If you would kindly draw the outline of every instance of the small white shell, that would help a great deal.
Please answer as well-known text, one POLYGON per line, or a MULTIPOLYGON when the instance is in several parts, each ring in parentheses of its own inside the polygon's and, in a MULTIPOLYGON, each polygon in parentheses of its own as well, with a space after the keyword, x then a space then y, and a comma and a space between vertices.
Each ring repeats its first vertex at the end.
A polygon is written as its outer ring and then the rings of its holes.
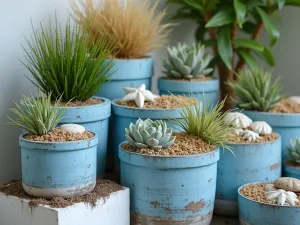
POLYGON ((255 141, 255 140, 260 138, 259 134, 254 132, 250 130, 245 130, 244 132, 243 139, 250 141, 250 142, 255 141))
POLYGON ((64 124, 60 126, 60 129, 66 131, 66 132, 75 133, 79 133, 81 134, 85 132, 85 128, 83 126, 76 124, 64 124))
POLYGON ((238 135, 238 136, 244 133, 244 130, 242 129, 234 129, 233 134, 238 135))
POLYGON ((270 134, 272 133, 272 129, 270 125, 267 123, 263 121, 256 121, 250 125, 251 129, 255 132, 259 134, 266 135, 266 134, 270 134))
POLYGON ((268 191, 266 192, 271 191, 275 191, 278 189, 274 187, 276 186, 275 185, 270 183, 271 184, 266 184, 265 187, 265 191, 268 191))
POLYGON ((239 112, 229 112, 224 118, 225 122, 230 124, 232 126, 239 129, 245 128, 249 127, 252 123, 252 120, 244 114, 239 112))
POLYGON ((294 103, 300 104, 300 96, 291 96, 287 99, 294 102, 296 102, 294 103))

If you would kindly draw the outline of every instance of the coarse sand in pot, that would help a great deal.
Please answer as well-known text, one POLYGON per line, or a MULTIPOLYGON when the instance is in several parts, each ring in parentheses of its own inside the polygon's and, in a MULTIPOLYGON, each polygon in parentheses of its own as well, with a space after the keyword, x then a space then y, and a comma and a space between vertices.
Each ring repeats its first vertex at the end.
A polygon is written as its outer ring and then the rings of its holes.
POLYGON ((21 181, 16 181, 12 182, 8 185, 0 186, 0 192, 1 192, 7 195, 15 196, 22 199, 28 200, 30 206, 34 207, 40 204, 47 205, 53 208, 64 208, 73 205, 73 204, 82 202, 89 203, 95 206, 98 199, 104 198, 104 199, 108 198, 111 193, 123 190, 123 187, 116 183, 112 181, 106 180, 102 180, 98 179, 95 189, 91 192, 85 195, 77 197, 64 198, 60 197, 55 197, 51 199, 36 198, 31 196, 27 195, 23 189, 21 181))
POLYGON ((103 100, 99 98, 91 98, 85 101, 77 101, 63 102, 60 103, 61 106, 71 107, 75 107, 90 106, 100 104, 104 101, 103 100))
MULTIPOLYGON (((143 108, 154 109, 166 109, 179 108, 184 106, 188 104, 199 104, 199 101, 193 98, 182 96, 166 95, 162 95, 154 100, 153 102, 149 101, 146 101, 143 108)), ((122 102, 119 100, 120 101, 116 101, 116 104, 124 106, 133 107, 137 108, 138 107, 134 101, 122 102)))
POLYGON ((268 112, 273 113, 292 113, 292 114, 296 113, 300 113, 300 104, 297 103, 293 101, 286 99, 282 99, 274 108, 268 111, 268 112))
POLYGON ((297 163, 291 160, 286 160, 285 162, 287 166, 294 167, 298 169, 300 169, 300 164, 297 163))
POLYGON ((203 81, 210 81, 215 79, 210 76, 203 76, 201 77, 197 77, 189 79, 190 78, 179 78, 165 77, 161 78, 167 80, 182 81, 191 82, 196 81, 194 82, 200 81, 198 82, 203 81))
POLYGON ((260 138, 257 139, 252 141, 247 140, 243 139, 243 136, 241 135, 236 135, 232 136, 229 140, 231 143, 238 144, 256 144, 270 142, 275 140, 279 137, 277 133, 273 133, 265 135, 260 135, 260 138))
POLYGON ((171 147, 167 149, 155 150, 147 148, 143 149, 135 148, 126 143, 122 146, 125 150, 141 154, 153 155, 170 156, 176 156, 191 155, 207 153, 212 151, 216 149, 217 147, 213 145, 211 145, 203 141, 200 137, 187 134, 188 133, 181 132, 177 132, 172 135, 177 137, 174 143, 171 147))
MULTIPOLYGON (((267 200, 266 196, 265 195, 265 185, 270 183, 272 182, 266 182, 264 183, 250 184, 245 186, 242 188, 241 188, 240 192, 243 196, 252 200, 257 201, 263 203, 277 205, 276 201, 274 200, 267 200)), ((296 193, 298 197, 297 197, 300 201, 300 193, 296 193)), ((300 206, 300 203, 296 203, 296 206, 300 206)))
POLYGON ((77 141, 89 139, 95 136, 94 135, 94 134, 88 131, 86 131, 83 133, 82 134, 78 133, 73 133, 67 132, 58 128, 55 128, 47 134, 45 135, 40 136, 31 134, 24 136, 25 139, 33 141, 48 142, 60 142, 77 141))

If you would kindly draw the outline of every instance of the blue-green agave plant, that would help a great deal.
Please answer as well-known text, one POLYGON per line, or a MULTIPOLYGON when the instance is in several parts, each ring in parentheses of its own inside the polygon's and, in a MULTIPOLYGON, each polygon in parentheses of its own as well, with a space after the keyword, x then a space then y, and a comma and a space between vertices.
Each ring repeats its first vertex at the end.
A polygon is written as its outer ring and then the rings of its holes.
POLYGON ((287 147, 287 151, 286 153, 289 159, 298 164, 300 164, 300 138, 296 139, 295 141, 291 140, 290 142, 290 146, 287 147))
POLYGON ((125 134, 128 144, 132 146, 138 148, 148 148, 156 150, 169 148, 174 142, 176 138, 175 136, 172 136, 172 128, 167 128, 166 122, 161 120, 155 121, 150 120, 152 119, 147 119, 143 121, 142 119, 138 119, 135 125, 131 123, 128 129, 125 127, 125 134))

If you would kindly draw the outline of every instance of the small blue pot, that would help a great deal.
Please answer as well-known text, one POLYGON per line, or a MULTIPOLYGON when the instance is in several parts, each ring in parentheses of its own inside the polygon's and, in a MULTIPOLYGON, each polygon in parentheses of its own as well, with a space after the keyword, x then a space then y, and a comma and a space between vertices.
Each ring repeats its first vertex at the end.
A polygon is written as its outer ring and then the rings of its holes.
POLYGON ((162 156, 153 156, 134 153, 127 151, 122 148, 124 142, 120 144, 119 155, 121 162, 121 185, 130 188, 131 198, 131 225, 152 224, 166 224, 179 225, 183 224, 196 225, 209 225, 212 218, 214 204, 216 185, 217 162, 219 159, 219 149, 205 154, 186 156, 173 156, 168 157, 162 156))
POLYGON ((267 204, 258 202, 247 198, 242 195, 239 191, 245 186, 252 183, 246 184, 238 189, 238 197, 239 213, 240 225, 299 225, 300 217, 300 207, 294 206, 283 206, 267 204))
POLYGON ((300 113, 298 114, 271 113, 264 112, 248 111, 246 110, 242 112, 252 119, 252 120, 257 121, 264 121, 268 123, 273 129, 276 132, 280 134, 281 138, 281 144, 283 153, 282 154, 283 159, 286 159, 285 153, 287 149, 287 148, 290 144, 290 140, 293 140, 299 137, 300 133, 300 113))
POLYGON ((177 95, 181 95, 188 96, 192 94, 194 98, 198 99, 200 102, 203 101, 203 97, 206 102, 210 101, 210 105, 212 105, 216 104, 219 98, 219 92, 218 94, 219 86, 219 80, 215 79, 216 80, 200 81, 191 81, 177 80, 171 79, 159 78, 158 81, 158 87, 160 95, 171 95, 169 94, 177 95))
POLYGON ((67 197, 80 196, 88 193, 94 189, 96 182, 96 159, 98 138, 96 134, 93 138, 79 141, 63 142, 45 142, 31 141, 24 138, 24 133, 19 138, 19 143, 21 147, 22 178, 22 182, 25 192, 32 196, 44 198, 61 197, 67 197))
MULTIPOLYGON (((75 107, 66 107, 63 116, 64 117, 60 124, 72 123, 75 124, 79 124, 83 126, 88 130, 97 134, 99 139, 97 147, 97 177, 103 177, 105 170, 105 164, 107 151, 108 133, 109 118, 111 114, 111 100, 104 98, 100 98, 103 102, 99 104, 95 105, 75 107)), ((100 97, 93 97, 98 98, 100 97)))
POLYGON ((153 61, 152 57, 145 57, 147 58, 133 59, 113 59, 115 64, 112 70, 117 71, 110 77, 110 81, 104 85, 101 89, 96 95, 107 98, 111 100, 118 98, 122 98, 124 95, 123 87, 137 87, 142 84, 145 84, 147 90, 151 90, 151 79, 153 75, 154 70, 153 61))
POLYGON ((218 163, 217 185, 215 207, 214 213, 219 215, 228 216, 238 216, 238 196, 237 191, 240 186, 244 184, 259 181, 272 181, 280 177, 281 177, 281 141, 279 137, 277 140, 256 144, 228 144, 232 149, 234 155, 229 151, 224 150, 220 154, 220 159, 218 163))
POLYGON ((139 118, 144 119, 149 118, 153 120, 165 120, 168 127, 172 127, 175 130, 179 131, 179 129, 172 120, 171 122, 169 118, 174 118, 178 119, 182 118, 177 108, 173 109, 151 109, 122 106, 115 102, 119 100, 113 100, 112 103, 113 122, 111 126, 111 131, 110 142, 112 145, 112 152, 114 160, 115 171, 119 172, 119 166, 120 162, 118 158, 118 152, 120 143, 126 140, 125 135, 125 128, 128 128, 131 123, 135 124, 139 118))
POLYGON ((300 179, 300 165, 298 164, 296 164, 291 161, 287 160, 288 161, 285 161, 283 165, 284 173, 286 177, 291 177, 295 178, 300 179))

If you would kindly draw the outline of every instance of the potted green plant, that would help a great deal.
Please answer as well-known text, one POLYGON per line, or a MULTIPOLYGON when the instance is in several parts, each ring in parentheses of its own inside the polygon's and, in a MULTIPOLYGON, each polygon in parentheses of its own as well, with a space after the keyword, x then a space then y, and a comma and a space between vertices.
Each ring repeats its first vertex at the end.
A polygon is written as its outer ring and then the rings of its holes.
POLYGON ((219 83, 218 79, 214 79, 212 76, 213 68, 209 68, 209 64, 213 58, 211 54, 205 51, 205 46, 200 43, 194 44, 191 46, 184 44, 178 43, 177 46, 169 47, 167 48, 168 52, 168 59, 164 61, 164 72, 167 77, 163 77, 158 79, 158 87, 160 94, 189 95, 192 93, 193 97, 201 101, 204 98, 208 99, 211 104, 215 104, 218 100, 218 93, 219 83))
POLYGON ((293 177, 299 179, 300 177, 300 139, 298 138, 295 140, 291 140, 286 152, 287 156, 287 161, 286 159, 283 163, 283 167, 285 175, 285 176, 289 177, 293 177))
POLYGON ((89 130, 97 134, 100 139, 98 144, 97 157, 97 172, 98 176, 103 176, 105 165, 108 135, 108 123, 111 112, 111 103, 109 99, 98 97, 93 97, 102 86, 106 83, 113 72, 112 69, 114 64, 112 61, 108 62, 107 58, 111 49, 112 45, 103 39, 90 44, 88 42, 88 35, 84 33, 76 23, 71 23, 69 19, 64 28, 61 27, 56 19, 54 28, 46 30, 41 23, 39 29, 33 27, 33 37, 27 40, 28 47, 23 47, 26 53, 26 59, 23 63, 31 74, 33 78, 29 78, 43 93, 51 93, 52 101, 60 97, 62 105, 66 105, 61 123, 69 123, 80 124, 89 130))
POLYGON ((237 75, 239 82, 237 83, 229 82, 228 84, 236 94, 237 98, 231 100, 237 105, 237 107, 245 109, 243 112, 253 120, 256 121, 265 121, 273 128, 275 132, 279 133, 281 137, 282 155, 284 160, 286 150, 291 140, 295 139, 299 136, 300 128, 300 104, 296 102, 294 98, 284 98, 281 92, 282 89, 278 79, 273 82, 271 73, 260 69, 245 69, 237 75))
POLYGON ((27 132, 19 136, 19 143, 21 147, 22 183, 25 192, 35 197, 47 198, 58 197, 70 197, 83 195, 93 190, 96 184, 96 159, 98 138, 96 134, 86 130, 83 126, 75 124, 65 124, 60 127, 56 127, 60 122, 65 109, 60 107, 60 100, 52 101, 49 94, 47 97, 39 96, 39 98, 27 97, 22 97, 22 106, 16 104, 16 107, 11 109, 12 113, 17 117, 12 119, 10 124, 23 129, 27 132))
POLYGON ((178 110, 183 119, 174 121, 185 131, 182 132, 172 133, 172 129, 168 128, 166 123, 163 120, 153 121, 149 119, 144 120, 138 119, 135 124, 131 124, 125 129, 127 141, 123 142, 119 145, 119 157, 121 161, 121 185, 129 187, 131 191, 131 222, 133 225, 146 224, 175 224, 208 225, 211 223, 216 188, 217 162, 219 159, 219 147, 229 148, 225 144, 228 140, 232 129, 228 124, 224 122, 224 118, 228 113, 221 113, 224 101, 213 106, 205 105, 202 112, 198 105, 190 104, 178 110))
POLYGON ((91 0, 80 1, 73 3, 73 14, 77 22, 85 28, 86 32, 90 34, 90 44, 102 37, 114 43, 114 47, 110 53, 109 60, 113 60, 117 71, 111 78, 111 82, 97 93, 97 95, 103 96, 112 100, 123 97, 122 87, 137 87, 142 84, 145 84, 147 89, 151 89, 151 78, 153 74, 153 58, 147 54, 164 44, 169 33, 170 24, 161 24, 166 11, 156 12, 159 1, 153 4, 150 0, 138 1, 130 0, 126 1, 112 0, 105 0, 98 4, 91 0))
POLYGON ((300 0, 270 0, 266 1, 262 0, 253 1, 235 0, 212 0, 208 1, 200 0, 168 0, 169 3, 175 3, 180 6, 173 17, 175 19, 186 19, 195 21, 198 27, 195 33, 195 37, 197 42, 201 41, 205 46, 211 46, 214 56, 214 58, 210 67, 217 68, 220 81, 221 100, 228 96, 225 106, 226 110, 234 107, 230 97, 234 97, 234 93, 230 86, 226 85, 227 81, 237 82, 238 78, 235 73, 243 69, 246 64, 253 68, 259 68, 256 55, 270 65, 274 66, 274 58, 269 48, 259 42, 260 37, 264 27, 270 39, 270 44, 272 47, 280 36, 280 31, 273 21, 274 16, 286 6, 300 6, 300 0), (244 35, 239 35, 241 33, 244 35))

